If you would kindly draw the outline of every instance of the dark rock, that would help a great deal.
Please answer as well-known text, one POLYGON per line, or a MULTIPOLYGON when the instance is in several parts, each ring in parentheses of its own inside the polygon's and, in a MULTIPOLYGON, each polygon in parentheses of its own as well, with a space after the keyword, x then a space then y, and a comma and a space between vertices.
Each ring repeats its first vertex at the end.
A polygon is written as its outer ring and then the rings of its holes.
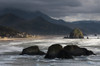
POLYGON ((97 36, 97 34, 94 34, 94 36, 97 36))
POLYGON ((46 55, 45 58, 50 59, 58 58, 61 59, 73 59, 73 56, 79 56, 83 55, 86 56, 91 55, 95 55, 92 51, 88 50, 85 48, 80 48, 79 46, 75 45, 68 45, 63 48, 62 47, 62 46, 58 44, 53 44, 55 45, 52 45, 49 47, 46 55))
POLYGON ((86 38, 89 39, 89 37, 86 38))
POLYGON ((21 54, 22 55, 26 54, 29 55, 44 55, 45 53, 41 51, 40 51, 38 46, 32 46, 24 49, 23 50, 21 54))
POLYGON ((85 54, 83 54, 88 56, 89 55, 95 55, 92 51, 88 50, 85 48, 81 48, 84 52, 85 50, 85 54))
POLYGON ((87 55, 97 55, 95 54, 91 51, 87 51, 87 55))
POLYGON ((75 56, 88 55, 86 56, 90 55, 94 55, 94 53, 92 51, 88 50, 85 48, 81 48, 76 45, 68 45, 64 47, 64 50, 70 55, 75 56))
POLYGON ((84 36, 81 30, 77 28, 75 28, 70 34, 69 38, 84 38, 84 36))
POLYGON ((64 37, 64 39, 67 38, 69 37, 64 37))
POLYGON ((73 59, 73 57, 68 53, 64 50, 62 50, 58 53, 57 58, 64 59, 73 59))
POLYGON ((46 55, 45 58, 52 59, 57 58, 57 56, 62 49, 62 46, 58 44, 53 44, 55 45, 52 45, 49 47, 46 55))
POLYGON ((66 39, 70 37, 68 35, 63 38, 66 39))

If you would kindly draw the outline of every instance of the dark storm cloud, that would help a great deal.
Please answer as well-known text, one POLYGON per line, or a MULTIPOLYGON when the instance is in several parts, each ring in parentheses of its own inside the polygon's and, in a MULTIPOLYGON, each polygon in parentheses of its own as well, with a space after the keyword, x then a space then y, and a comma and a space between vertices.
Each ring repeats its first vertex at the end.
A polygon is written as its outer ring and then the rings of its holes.
POLYGON ((63 12, 64 13, 71 10, 70 9, 72 6, 73 8, 76 7, 81 6, 81 3, 77 0, 0 0, 0 6, 1 10, 3 8, 18 8, 32 11, 39 10, 45 12, 50 15, 53 16, 60 16, 60 15, 63 16, 63 12), (59 15, 58 14, 59 12, 59 15))
POLYGON ((35 11, 38 10, 43 12, 50 16, 58 18, 60 18, 60 17, 66 20, 66 21, 69 20, 71 21, 79 19, 95 19, 96 17, 96 20, 99 19, 100 7, 100 0, 0 0, 0 8, 1 10, 5 8, 15 8, 25 10, 31 11, 35 11))

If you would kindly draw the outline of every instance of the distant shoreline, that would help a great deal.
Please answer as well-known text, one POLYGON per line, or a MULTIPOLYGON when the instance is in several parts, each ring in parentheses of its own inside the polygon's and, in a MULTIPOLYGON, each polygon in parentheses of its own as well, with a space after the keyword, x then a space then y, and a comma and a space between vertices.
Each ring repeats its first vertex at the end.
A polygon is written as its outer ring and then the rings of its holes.
MULTIPOLYGON (((30 37, 26 38, 6 38, 8 37, 4 38, 0 38, 0 41, 14 41, 19 40, 17 41, 24 40, 35 40, 44 39, 48 39, 56 37, 62 37, 63 40, 65 36, 65 35, 60 36, 62 35, 58 36, 60 35, 54 35, 56 36, 52 35, 53 36, 50 35, 45 35, 47 36, 43 35, 45 36, 41 35, 43 36, 39 35, 41 36, 30 37)), ((99 36, 93 36, 97 39, 99 39, 99 36)), ((92 36, 88 36, 90 40, 91 38, 92 40, 92 36)), ((84 39, 87 39, 87 36, 85 36, 84 39)), ((66 37, 66 39, 67 39, 67 38, 66 37)))
POLYGON ((41 39, 45 39, 47 37, 41 36, 37 36, 39 37, 35 37, 23 38, 7 38, 9 37, 4 38, 0 38, 0 41, 9 41, 22 40, 30 40, 41 39))
POLYGON ((57 36, 52 35, 54 36, 47 35, 49 36, 45 35, 47 36, 40 35, 38 36, 33 37, 21 38, 10 38, 6 37, 4 38, 0 38, 0 41, 14 41, 19 40, 17 41, 24 40, 34 40, 43 39, 47 39, 57 37, 62 37, 63 38, 65 36, 59 36, 55 35, 57 36))
POLYGON ((0 41, 14 41, 27 40, 37 40, 44 39, 48 39, 56 37, 62 37, 63 39, 64 35, 59 35, 61 36, 57 35, 39 35, 37 36, 24 38, 7 38, 9 37, 4 38, 0 38, 0 41))

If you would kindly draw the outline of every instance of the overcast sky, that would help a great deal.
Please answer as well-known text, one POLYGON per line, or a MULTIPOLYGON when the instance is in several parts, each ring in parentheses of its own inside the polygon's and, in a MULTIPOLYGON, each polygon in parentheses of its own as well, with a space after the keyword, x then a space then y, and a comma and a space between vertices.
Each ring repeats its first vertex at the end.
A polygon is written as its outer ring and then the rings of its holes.
POLYGON ((0 0, 0 9, 2 10, 4 8, 14 8, 26 10, 33 11, 37 11, 37 10, 41 11, 46 14, 55 18, 59 18, 63 19, 67 21, 71 21, 84 20, 100 20, 100 0, 0 0))

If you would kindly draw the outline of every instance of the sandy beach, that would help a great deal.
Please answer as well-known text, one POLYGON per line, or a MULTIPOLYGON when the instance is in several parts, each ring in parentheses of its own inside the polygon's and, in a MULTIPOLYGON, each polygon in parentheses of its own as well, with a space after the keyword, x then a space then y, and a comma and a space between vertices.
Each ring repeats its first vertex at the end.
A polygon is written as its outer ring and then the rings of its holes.
POLYGON ((22 40, 32 40, 41 39, 45 39, 47 37, 43 36, 37 36, 39 37, 35 37, 23 38, 6 38, 8 37, 4 38, 0 38, 0 41, 12 41, 19 40, 17 41, 22 40))
POLYGON ((25 38, 10 38, 4 37, 6 38, 0 38, 0 41, 16 41, 29 40, 35 40, 44 39, 48 39, 56 37, 62 37, 63 38, 65 36, 50 36, 46 35, 48 36, 37 36, 25 38))

